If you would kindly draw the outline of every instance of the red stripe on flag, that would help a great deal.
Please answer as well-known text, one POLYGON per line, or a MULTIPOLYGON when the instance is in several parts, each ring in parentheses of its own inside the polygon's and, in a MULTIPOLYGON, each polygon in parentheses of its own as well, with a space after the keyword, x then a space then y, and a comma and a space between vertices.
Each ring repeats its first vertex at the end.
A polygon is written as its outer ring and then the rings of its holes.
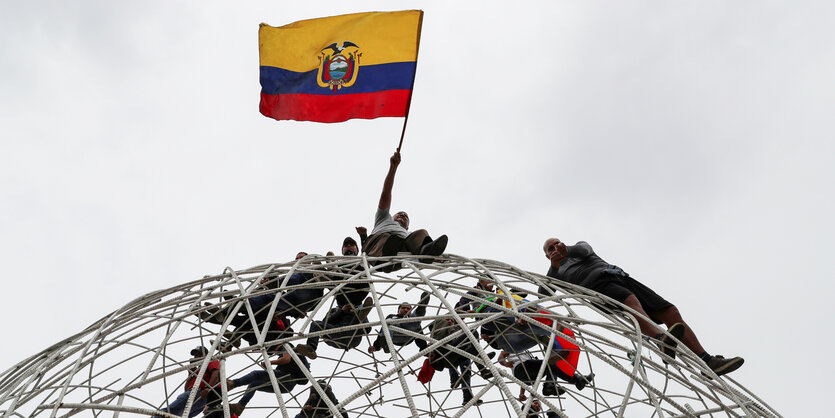
POLYGON ((367 119, 372 119, 380 117, 401 117, 405 116, 410 90, 387 90, 373 93, 344 94, 336 96, 327 95, 293 94, 270 95, 261 93, 260 112, 265 116, 279 120, 287 120, 310 121, 330 123, 339 122, 354 118, 367 119))

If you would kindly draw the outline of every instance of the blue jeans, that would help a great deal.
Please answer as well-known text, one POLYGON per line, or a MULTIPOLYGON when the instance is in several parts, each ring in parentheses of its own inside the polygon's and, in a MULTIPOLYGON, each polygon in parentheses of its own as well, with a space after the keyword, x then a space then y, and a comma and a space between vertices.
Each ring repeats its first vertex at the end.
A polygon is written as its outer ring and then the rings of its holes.
POLYGON ((460 372, 454 367, 449 367, 448 370, 451 384, 455 384, 457 380, 459 383, 455 386, 460 386, 462 389, 464 403, 468 402, 473 396, 471 389, 471 360, 467 360, 457 366, 457 367, 460 372))
MULTIPOLYGON (((178 395, 174 401, 170 403, 168 408, 162 409, 163 412, 167 412, 176 415, 182 415, 189 397, 192 390, 188 390, 178 395)), ((188 416, 193 417, 201 413, 205 405, 205 399, 201 398, 199 394, 195 394, 195 398, 193 402, 192 407, 188 416)))
MULTIPOLYGON (((253 397, 256 391, 260 391, 274 393, 273 387, 271 384, 268 372, 264 370, 255 370, 240 378, 232 380, 235 387, 247 385, 246 391, 239 402, 245 406, 253 397)), ((279 385, 281 393, 289 393, 295 385, 292 376, 287 373, 276 370, 272 370, 279 385)))

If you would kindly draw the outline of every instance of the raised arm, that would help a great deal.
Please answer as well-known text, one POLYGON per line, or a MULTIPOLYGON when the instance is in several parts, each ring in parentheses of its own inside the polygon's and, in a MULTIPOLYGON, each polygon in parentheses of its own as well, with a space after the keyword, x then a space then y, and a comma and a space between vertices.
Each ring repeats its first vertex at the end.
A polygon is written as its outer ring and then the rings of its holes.
POLYGON ((401 160, 400 152, 395 152, 390 159, 390 166, 387 174, 384 183, 378 206, 379 209, 388 209, 391 207, 392 189, 397 168, 401 160))

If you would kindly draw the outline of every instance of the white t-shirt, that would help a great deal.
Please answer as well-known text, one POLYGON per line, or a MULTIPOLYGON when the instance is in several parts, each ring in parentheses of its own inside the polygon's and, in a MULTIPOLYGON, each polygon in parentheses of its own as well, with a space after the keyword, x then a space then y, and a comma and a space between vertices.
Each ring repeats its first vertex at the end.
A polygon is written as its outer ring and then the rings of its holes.
POLYGON ((404 239, 408 236, 409 232, 393 219, 389 212, 390 208, 382 209, 378 209, 375 215, 375 223, 371 235, 382 233, 389 233, 404 239))
POLYGON ((508 362, 512 363, 514 369, 518 365, 528 360, 532 360, 534 358, 529 351, 525 351, 521 352, 514 352, 510 353, 506 358, 508 362))

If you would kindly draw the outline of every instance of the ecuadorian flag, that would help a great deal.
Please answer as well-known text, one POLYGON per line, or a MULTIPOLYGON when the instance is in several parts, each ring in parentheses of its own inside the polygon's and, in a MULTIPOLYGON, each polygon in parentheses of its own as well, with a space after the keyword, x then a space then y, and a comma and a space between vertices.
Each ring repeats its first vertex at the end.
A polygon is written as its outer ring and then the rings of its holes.
POLYGON ((398 117, 406 115, 414 81, 423 12, 419 10, 392 12, 369 12, 300 21, 279 27, 261 24, 259 35, 261 95, 260 111, 263 115, 279 120, 292 120, 326 122, 339 122, 354 118, 398 117))

